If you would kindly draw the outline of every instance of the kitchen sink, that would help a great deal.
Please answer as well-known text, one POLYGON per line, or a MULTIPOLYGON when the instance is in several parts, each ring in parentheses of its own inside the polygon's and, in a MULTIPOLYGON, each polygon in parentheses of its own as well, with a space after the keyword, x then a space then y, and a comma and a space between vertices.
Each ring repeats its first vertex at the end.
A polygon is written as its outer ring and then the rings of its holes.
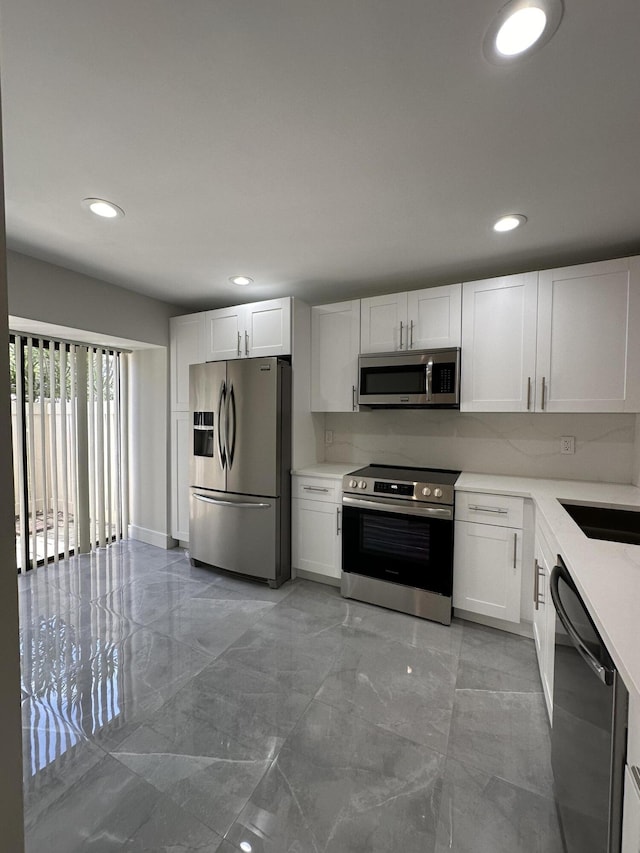
POLYGON ((578 504, 560 501, 562 506, 585 534, 588 538, 640 545, 640 509, 636 510, 617 508, 596 504, 578 504))

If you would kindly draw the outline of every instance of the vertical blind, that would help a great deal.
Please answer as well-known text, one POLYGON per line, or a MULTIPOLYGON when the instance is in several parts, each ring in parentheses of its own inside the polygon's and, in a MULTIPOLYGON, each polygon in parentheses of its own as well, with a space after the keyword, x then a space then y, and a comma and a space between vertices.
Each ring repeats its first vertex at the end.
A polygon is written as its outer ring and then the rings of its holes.
POLYGON ((13 418, 14 457, 16 476, 16 524, 18 565, 22 572, 40 562, 68 558, 71 553, 83 553, 125 536, 128 525, 125 432, 122 424, 127 422, 126 398, 121 392, 126 373, 126 355, 116 350, 61 341, 46 340, 15 334, 12 339, 15 362, 15 399, 13 418))

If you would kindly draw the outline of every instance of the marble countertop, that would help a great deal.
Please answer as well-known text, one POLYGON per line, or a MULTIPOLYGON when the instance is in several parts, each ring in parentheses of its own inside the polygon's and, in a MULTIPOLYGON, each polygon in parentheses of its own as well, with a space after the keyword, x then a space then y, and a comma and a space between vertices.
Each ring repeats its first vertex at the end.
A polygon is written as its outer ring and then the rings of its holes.
POLYGON ((605 483, 537 479, 521 477, 462 473, 456 484, 456 490, 521 496, 533 499, 537 514, 543 517, 556 540, 557 549, 567 566, 597 628, 628 689, 640 693, 640 546, 588 539, 558 501, 569 499, 640 510, 640 489, 634 486, 605 483))
POLYGON ((292 470, 292 475, 312 477, 323 477, 341 480, 343 476, 364 466, 362 464, 354 463, 319 463, 292 470))

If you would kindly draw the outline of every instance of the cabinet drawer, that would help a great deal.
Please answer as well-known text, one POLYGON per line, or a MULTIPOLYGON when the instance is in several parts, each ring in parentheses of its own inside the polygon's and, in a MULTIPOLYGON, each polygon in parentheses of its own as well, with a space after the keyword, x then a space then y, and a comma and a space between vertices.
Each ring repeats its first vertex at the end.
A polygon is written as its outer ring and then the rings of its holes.
POLYGON ((467 521, 504 527, 523 528, 524 498, 520 497, 468 492, 456 492, 455 506, 456 520, 461 521, 467 521))
POLYGON ((292 497, 298 498, 336 503, 341 502, 341 480, 336 480, 329 478, 307 477, 301 477, 293 476, 292 497))

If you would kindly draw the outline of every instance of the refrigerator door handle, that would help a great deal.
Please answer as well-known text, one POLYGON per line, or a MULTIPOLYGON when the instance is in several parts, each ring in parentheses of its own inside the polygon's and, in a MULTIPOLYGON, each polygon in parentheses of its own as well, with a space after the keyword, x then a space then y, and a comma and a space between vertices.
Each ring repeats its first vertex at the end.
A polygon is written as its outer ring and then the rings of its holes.
POLYGON ((613 684, 614 678, 614 672, 607 667, 602 665, 591 652, 582 639, 571 622, 570 618, 563 605, 558 588, 559 578, 572 587, 573 583, 564 565, 556 565, 552 571, 549 584, 552 599, 558 617, 573 644, 580 655, 593 671, 600 681, 609 686, 613 684))
POLYGON ((227 397, 227 402, 225 420, 225 436, 227 455, 227 463, 230 470, 233 465, 235 451, 237 427, 236 422, 236 413, 235 392, 232 384, 227 397))
POLYGON ((194 499, 202 502, 220 506, 243 508, 270 508, 271 504, 264 502, 238 502, 212 498, 203 494, 195 493, 193 495, 194 499))
POLYGON ((220 466, 224 470, 227 464, 227 458, 225 437, 226 429, 226 417, 227 395, 226 383, 222 381, 219 394, 217 416, 217 425, 218 445, 220 466))

